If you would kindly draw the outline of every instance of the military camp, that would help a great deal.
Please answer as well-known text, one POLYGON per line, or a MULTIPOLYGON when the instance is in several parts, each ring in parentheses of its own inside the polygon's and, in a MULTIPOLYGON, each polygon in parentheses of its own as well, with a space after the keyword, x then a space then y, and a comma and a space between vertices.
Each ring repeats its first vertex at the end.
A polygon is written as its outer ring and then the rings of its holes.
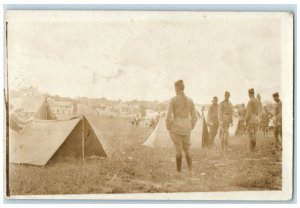
POLYGON ((294 128, 293 34, 294 11, 278 12, 225 12, 181 11, 178 5, 177 11, 148 11, 107 11, 21 11, 17 10, 5 12, 4 55, 4 123, 3 127, 5 198, 68 198, 77 199, 90 198, 123 199, 128 196, 132 199, 199 200, 233 200, 290 200, 293 195, 294 128))

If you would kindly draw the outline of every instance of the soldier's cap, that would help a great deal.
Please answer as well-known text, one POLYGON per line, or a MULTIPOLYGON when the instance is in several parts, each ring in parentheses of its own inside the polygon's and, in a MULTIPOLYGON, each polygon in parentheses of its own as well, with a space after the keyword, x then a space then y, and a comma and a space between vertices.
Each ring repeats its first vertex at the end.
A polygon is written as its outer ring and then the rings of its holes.
POLYGON ((229 91, 225 91, 225 95, 226 94, 230 95, 230 92, 229 91))
POLYGON ((273 93, 273 97, 279 97, 279 93, 277 92, 275 93, 273 93))
POLYGON ((249 95, 250 94, 254 94, 254 89, 252 88, 248 90, 249 95))
POLYGON ((183 80, 179 80, 175 82, 175 87, 180 90, 184 90, 184 84, 183 80))
POLYGON ((213 101, 216 100, 218 100, 218 98, 219 97, 215 96, 213 97, 213 101))

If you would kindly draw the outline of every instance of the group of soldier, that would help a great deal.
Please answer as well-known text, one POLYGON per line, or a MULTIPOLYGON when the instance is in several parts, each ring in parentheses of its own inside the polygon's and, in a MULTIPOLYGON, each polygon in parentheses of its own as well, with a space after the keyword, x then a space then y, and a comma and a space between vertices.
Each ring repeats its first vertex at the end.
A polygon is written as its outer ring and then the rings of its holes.
MULTIPOLYGON (((256 134, 259 129, 263 130, 263 134, 268 133, 269 124, 270 118, 274 116, 270 112, 265 105, 263 109, 263 107, 260 94, 259 93, 255 99, 255 93, 253 88, 248 90, 249 100, 247 107, 243 104, 239 107, 238 111, 239 117, 239 121, 237 129, 236 134, 243 133, 247 133, 249 136, 249 148, 251 152, 254 152, 256 144, 256 134)), ((225 94, 225 99, 218 105, 218 98, 214 96, 212 103, 209 108, 208 117, 208 122, 210 130, 210 136, 209 140, 211 145, 213 145, 215 137, 217 133, 218 128, 220 128, 221 136, 221 145, 223 149, 227 146, 229 133, 228 129, 233 122, 233 106, 229 100, 230 96, 230 93, 226 91, 225 94)), ((274 93, 273 98, 275 102, 274 121, 274 129, 275 145, 276 149, 282 148, 281 147, 279 136, 281 137, 281 127, 282 129, 281 120, 281 107, 282 105, 278 93, 274 93)))
MULTIPOLYGON (((189 169, 190 171, 192 168, 192 159, 190 153, 191 138, 190 137, 191 132, 197 121, 197 117, 195 107, 193 101, 184 94, 184 84, 182 80, 175 81, 176 96, 171 99, 167 115, 166 124, 167 128, 170 132, 170 136, 174 144, 176 151, 176 161, 177 171, 180 172, 181 170, 182 152, 184 151, 189 169)), ((259 94, 255 98, 255 90, 252 88, 248 90, 249 100, 247 106, 242 105, 239 111, 239 125, 244 133, 246 128, 249 139, 249 149, 251 153, 255 152, 256 142, 256 135, 259 128, 261 128, 265 134, 268 130, 270 116, 274 116, 274 129, 275 146, 276 150, 281 150, 282 124, 282 104, 277 92, 272 95, 275 103, 274 115, 269 112, 266 107, 262 108, 261 98, 259 94)), ((209 128, 209 142, 210 146, 214 145, 214 140, 220 127, 220 132, 221 146, 223 150, 228 146, 229 134, 229 129, 233 122, 233 106, 230 101, 230 94, 227 90, 224 95, 224 100, 218 104, 218 97, 213 97, 212 103, 209 107, 207 121, 209 128)))

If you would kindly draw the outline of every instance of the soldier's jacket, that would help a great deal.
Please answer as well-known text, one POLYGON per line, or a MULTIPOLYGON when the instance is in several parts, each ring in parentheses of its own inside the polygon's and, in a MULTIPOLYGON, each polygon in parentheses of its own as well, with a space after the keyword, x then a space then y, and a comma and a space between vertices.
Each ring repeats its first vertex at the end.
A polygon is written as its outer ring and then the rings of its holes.
POLYGON ((247 110, 245 119, 248 125, 249 124, 257 124, 259 120, 258 119, 258 111, 259 109, 257 100, 254 98, 250 98, 250 99, 247 105, 247 110))
POLYGON ((217 124, 218 122, 218 104, 211 104, 209 108, 208 115, 207 123, 211 124, 209 123, 217 124))
POLYGON ((279 99, 279 102, 276 102, 275 105, 275 118, 274 122, 275 126, 280 126, 282 123, 282 103, 279 99))
POLYGON ((183 93, 181 93, 176 96, 172 98, 170 102, 166 120, 166 123, 167 129, 173 133, 181 135, 189 135, 191 131, 194 127, 196 123, 197 119, 197 117, 195 107, 193 101, 189 98, 183 93))
POLYGON ((227 123, 231 123, 232 121, 232 105, 230 101, 227 101, 225 100, 223 101, 219 104, 218 115, 219 122, 227 123))

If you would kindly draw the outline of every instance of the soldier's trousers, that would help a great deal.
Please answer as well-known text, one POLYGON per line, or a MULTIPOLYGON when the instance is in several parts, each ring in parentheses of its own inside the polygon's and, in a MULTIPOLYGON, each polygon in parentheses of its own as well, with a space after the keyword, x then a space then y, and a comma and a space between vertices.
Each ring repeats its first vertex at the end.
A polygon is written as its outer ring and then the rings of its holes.
POLYGON ((185 152, 189 152, 189 151, 191 144, 191 139, 190 135, 180 135, 172 133, 170 135, 173 142, 176 150, 176 154, 181 154, 182 152, 183 149, 185 152))
POLYGON ((223 123, 220 127, 221 133, 221 144, 222 148, 223 148, 228 145, 229 129, 229 127, 230 123, 224 122, 223 123))
POLYGON ((191 139, 190 135, 177 135, 179 134, 170 133, 171 138, 174 144, 176 151, 176 157, 177 171, 181 172, 182 149, 183 150, 185 151, 187 163, 188 165, 190 171, 192 167, 192 159, 189 152, 191 144, 191 139))
POLYGON ((254 151, 256 144, 256 138, 257 124, 248 124, 247 126, 249 138, 249 147, 251 152, 255 152, 254 151))
POLYGON ((277 150, 281 145, 282 135, 282 126, 280 125, 278 125, 274 127, 274 130, 275 144, 277 150), (279 138, 280 135, 280 140, 279 138))
POLYGON ((215 138, 217 134, 219 125, 220 124, 216 123, 212 125, 210 125, 209 129, 210 127, 209 138, 209 145, 213 145, 214 143, 215 138))

